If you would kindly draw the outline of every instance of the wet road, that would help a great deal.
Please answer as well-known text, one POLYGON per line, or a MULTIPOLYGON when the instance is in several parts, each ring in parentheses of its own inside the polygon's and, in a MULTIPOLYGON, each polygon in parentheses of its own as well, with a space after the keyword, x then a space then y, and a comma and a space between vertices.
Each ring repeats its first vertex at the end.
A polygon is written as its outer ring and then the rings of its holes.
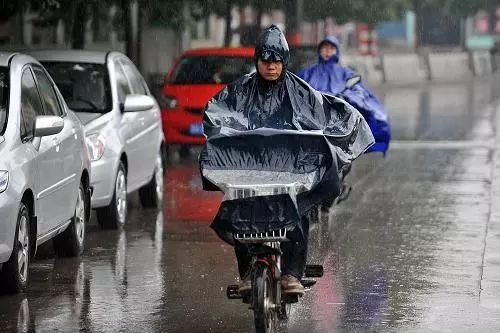
MULTIPOLYGON (((465 332, 496 332, 500 326, 500 268, 499 225, 494 223, 500 201, 496 199, 496 181, 495 154, 500 148, 495 126, 500 86, 490 79, 481 82, 417 87, 381 87, 378 93, 390 110, 395 140, 387 157, 367 155, 357 160, 349 179, 354 189, 348 200, 319 215, 319 222, 311 227, 310 262, 324 264, 326 274, 292 311, 291 319, 281 330, 292 332, 378 331, 465 332)), ((0 296, 0 331, 75 332, 246 332, 251 331, 252 315, 240 301, 225 299, 225 287, 236 282, 236 267, 232 248, 222 243, 208 227, 218 208, 220 194, 202 192, 195 157, 180 159, 173 154, 166 176, 165 202, 162 211, 141 209, 135 194, 131 201, 130 220, 124 231, 101 231, 93 219, 87 235, 87 249, 81 259, 56 258, 46 246, 31 267, 31 285, 26 295, 0 296)))

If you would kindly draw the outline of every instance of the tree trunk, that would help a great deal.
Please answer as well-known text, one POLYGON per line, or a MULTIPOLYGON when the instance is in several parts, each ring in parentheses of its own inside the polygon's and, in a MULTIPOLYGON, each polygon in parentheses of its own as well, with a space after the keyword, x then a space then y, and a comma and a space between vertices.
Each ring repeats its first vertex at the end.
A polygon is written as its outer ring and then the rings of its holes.
POLYGON ((489 33, 491 34, 495 34, 496 22, 497 18, 496 13, 496 8, 490 8, 489 12, 489 33))
POLYGON ((91 27, 92 25, 92 32, 94 36, 95 41, 98 37, 99 33, 101 29, 101 24, 100 16, 99 5, 97 2, 93 2, 91 6, 91 12, 93 13, 92 18, 91 27))
POLYGON ((286 13, 286 30, 288 43, 291 45, 299 45, 301 42, 301 30, 303 14, 303 0, 289 0, 291 1, 286 1, 286 5, 285 9, 286 13))
POLYGON ((422 10, 421 5, 419 0, 413 0, 413 7, 415 14, 415 22, 414 43, 414 48, 416 51, 420 48, 421 40, 422 19, 422 10))
POLYGON ((228 0, 226 2, 226 6, 224 16, 226 25, 225 27, 224 44, 227 48, 230 45, 232 37, 231 30, 231 19, 232 1, 228 0))
POLYGON ((137 56, 136 64, 139 70, 142 72, 142 58, 141 60, 143 44, 142 43, 142 37, 144 24, 146 17, 145 19, 145 14, 139 4, 138 12, 137 27, 137 33, 136 54, 136 58, 137 56))
POLYGON ((137 18, 138 4, 136 0, 120 0, 121 7, 123 16, 123 26, 125 29, 125 53, 133 63, 138 64, 137 53, 138 46, 137 43, 137 35, 138 25, 137 18))
POLYGON ((257 4, 256 9, 257 9, 256 26, 256 37, 258 37, 262 28, 262 19, 264 11, 264 3, 261 1, 260 0, 257 4))
POLYGON ((74 1, 73 14, 73 22, 71 34, 71 45, 72 49, 83 49, 85 45, 85 26, 88 18, 87 5, 85 0, 74 1))

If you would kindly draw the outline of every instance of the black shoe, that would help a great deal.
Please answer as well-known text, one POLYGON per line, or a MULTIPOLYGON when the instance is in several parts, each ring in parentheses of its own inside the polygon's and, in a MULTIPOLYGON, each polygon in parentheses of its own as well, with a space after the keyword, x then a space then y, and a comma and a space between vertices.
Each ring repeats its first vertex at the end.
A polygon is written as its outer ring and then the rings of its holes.
POLYGON ((240 295, 246 294, 251 292, 252 288, 252 284, 250 278, 250 274, 247 274, 241 281, 238 286, 238 291, 240 295))

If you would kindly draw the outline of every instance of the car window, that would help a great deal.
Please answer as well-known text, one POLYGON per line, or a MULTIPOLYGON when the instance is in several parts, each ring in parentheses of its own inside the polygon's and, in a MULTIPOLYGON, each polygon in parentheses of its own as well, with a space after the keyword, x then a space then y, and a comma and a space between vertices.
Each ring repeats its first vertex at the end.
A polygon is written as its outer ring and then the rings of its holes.
POLYGON ((64 116, 58 100, 54 89, 49 79, 46 75, 41 69, 34 67, 34 72, 38 83, 38 87, 43 103, 45 112, 47 115, 60 116, 64 116))
POLYGON ((131 90, 128 82, 124 72, 120 63, 118 60, 114 60, 115 73, 117 90, 119 103, 124 103, 125 99, 127 95, 131 94, 131 90))
POLYGON ((7 124, 8 106, 9 87, 8 68, 6 67, 0 67, 0 135, 2 135, 5 130, 7 124))
POLYGON ((126 60, 122 60, 121 62, 123 66, 125 73, 129 80, 134 94, 147 94, 146 90, 143 83, 143 80, 140 74, 134 65, 130 62, 126 60))
POLYGON ((25 69, 22 75, 21 82, 21 122, 20 126, 21 138, 23 140, 33 137, 34 133, 34 128, 36 116, 44 114, 39 94, 35 82, 34 78, 30 69, 25 69))
POLYGON ((174 71, 172 78, 172 83, 177 84, 228 84, 238 79, 244 75, 255 71, 255 65, 252 57, 232 56, 186 56, 181 59, 174 71))
POLYGON ((103 64, 68 62, 43 62, 43 64, 56 84, 64 99, 69 108, 78 112, 105 113, 111 111, 112 107, 111 90, 107 67, 103 64))

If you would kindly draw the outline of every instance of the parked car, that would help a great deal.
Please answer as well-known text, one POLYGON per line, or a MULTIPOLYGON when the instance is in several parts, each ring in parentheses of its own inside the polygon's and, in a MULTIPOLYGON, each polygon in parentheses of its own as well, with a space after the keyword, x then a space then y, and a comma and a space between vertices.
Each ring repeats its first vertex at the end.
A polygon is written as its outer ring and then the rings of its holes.
POLYGON ((127 195, 133 191, 138 190, 142 206, 155 207, 161 204, 163 196, 163 134, 161 124, 160 110, 155 100, 151 95, 146 83, 134 64, 123 54, 116 52, 99 52, 68 50, 55 50, 53 51, 40 51, 32 53, 46 68, 58 86, 68 105, 77 115, 85 125, 87 143, 89 148, 92 165, 91 185, 93 186, 92 207, 96 208, 98 221, 103 227, 116 228, 125 225, 127 214, 127 195))
POLYGON ((202 111, 208 101, 228 84, 236 80, 245 74, 255 71, 254 58, 254 48, 207 48, 205 49, 195 49, 186 51, 176 62, 166 78, 163 90, 163 95, 159 100, 162 110, 163 127, 167 144, 179 144, 184 148, 190 145, 199 145, 204 143, 205 139, 203 135, 202 120, 202 111))
POLYGON ((24 54, 0 54, 0 259, 2 283, 9 291, 19 292, 25 289, 28 283, 30 260, 39 245, 53 238, 55 251, 59 254, 77 256, 83 252, 85 237, 85 226, 90 215, 90 164, 85 139, 83 126, 74 113, 69 110, 56 86, 41 64, 31 57, 24 54))

